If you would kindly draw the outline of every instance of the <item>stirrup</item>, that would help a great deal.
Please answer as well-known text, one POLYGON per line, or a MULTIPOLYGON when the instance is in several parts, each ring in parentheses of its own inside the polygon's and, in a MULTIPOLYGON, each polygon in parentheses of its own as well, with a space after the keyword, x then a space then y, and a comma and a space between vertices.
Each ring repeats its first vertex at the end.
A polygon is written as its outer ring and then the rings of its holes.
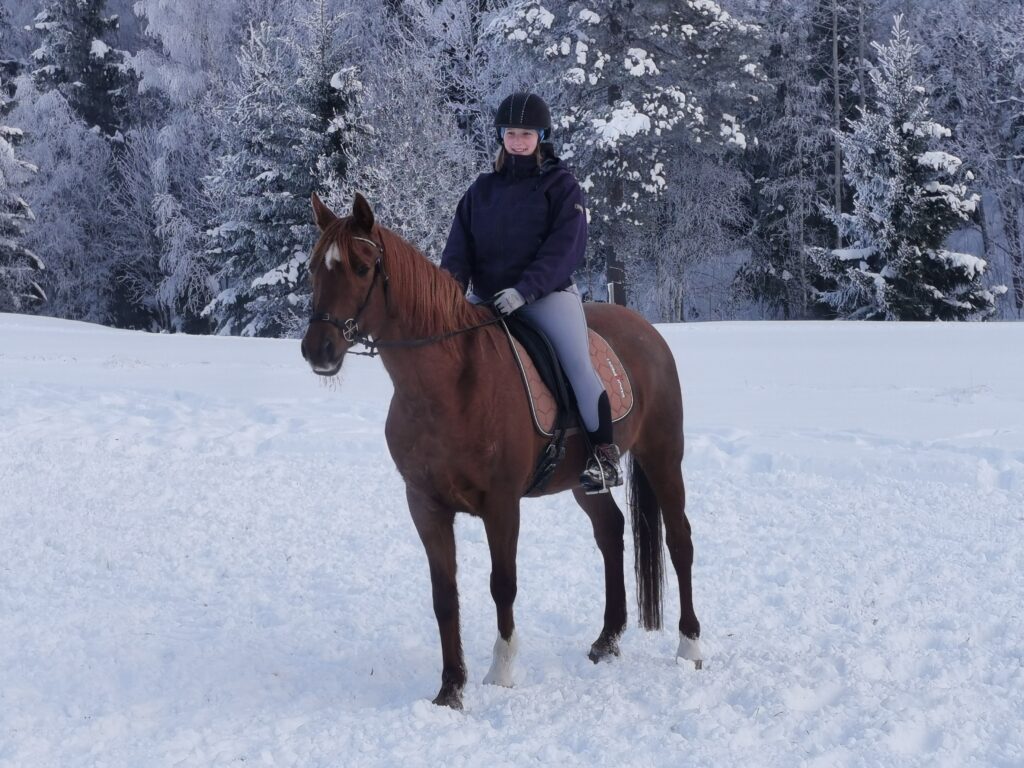
POLYGON ((608 454, 602 453, 600 448, 596 449, 588 461, 587 465, 580 477, 580 482, 586 495, 595 495, 601 493, 608 493, 611 488, 622 484, 621 469, 617 466, 620 455, 617 446, 610 444, 608 454), (609 483, 609 473, 613 473, 611 478, 618 481, 609 483), (600 482, 594 475, 599 474, 600 482))
POLYGON ((584 490, 584 494, 589 496, 610 493, 610 488, 602 475, 602 485, 600 486, 593 485, 590 481, 582 483, 582 487, 584 490))

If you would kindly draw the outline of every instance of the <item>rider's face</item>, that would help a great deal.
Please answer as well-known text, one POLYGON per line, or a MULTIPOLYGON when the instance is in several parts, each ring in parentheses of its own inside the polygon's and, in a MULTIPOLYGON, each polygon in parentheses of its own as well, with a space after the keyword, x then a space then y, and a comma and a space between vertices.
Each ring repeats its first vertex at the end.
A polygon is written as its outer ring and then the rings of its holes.
POLYGON ((507 128, 504 132, 503 140, 505 148, 510 154, 519 155, 530 155, 536 150, 539 140, 539 135, 537 131, 531 129, 513 128, 507 128))

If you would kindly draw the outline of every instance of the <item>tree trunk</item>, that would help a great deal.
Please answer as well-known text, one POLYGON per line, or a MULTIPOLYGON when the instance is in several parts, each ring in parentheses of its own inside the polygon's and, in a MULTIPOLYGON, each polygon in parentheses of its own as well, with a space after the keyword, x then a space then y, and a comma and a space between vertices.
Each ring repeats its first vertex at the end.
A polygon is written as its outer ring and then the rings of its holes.
MULTIPOLYGON (((627 278, 625 262, 618 255, 616 244, 618 227, 614 227, 606 241, 605 252, 606 275, 608 283, 609 301, 627 307, 627 278)), ((610 204, 615 207, 622 202, 622 185, 620 181, 614 181, 610 195, 610 204)))
MULTIPOLYGON (((839 13, 838 0, 832 0, 832 7, 833 101, 833 128, 837 133, 842 129, 841 102, 840 93, 841 85, 839 59, 839 13)), ((842 231, 838 223, 842 213, 842 161, 841 148, 838 138, 834 137, 834 201, 836 222, 836 249, 842 248, 842 231)))
POLYGON ((867 58, 865 19, 865 1, 861 0, 858 4, 858 50, 857 73, 859 92, 859 104, 862 116, 866 108, 866 84, 864 75, 867 58))
POLYGON ((992 236, 987 219, 987 213, 983 197, 978 201, 977 214, 982 240, 982 258, 991 266, 993 259, 993 249, 992 236))
MULTIPOLYGON (((628 306, 627 291, 627 275, 624 260, 620 258, 617 248, 617 244, 620 226, 614 223, 606 232, 604 255, 609 296, 609 302, 624 306, 628 306)), ((623 186, 621 181, 617 179, 612 181, 609 193, 609 204, 613 210, 622 204, 623 198, 623 186)))
POLYGON ((1024 240, 1021 233, 1021 214, 1022 206, 1019 192, 1013 188, 1001 203, 1004 234, 1011 262, 1012 276, 1012 294, 1018 317, 1022 315, 1024 308, 1024 240))
MULTIPOLYGON (((797 237, 797 262, 799 266, 799 307, 800 319, 806 319, 809 314, 809 304, 810 282, 808 266, 808 247, 806 227, 812 205, 807 205, 806 192, 808 188, 805 175, 806 171, 803 146, 802 142, 797 142, 797 147, 799 163, 799 188, 802 192, 798 197, 797 220, 798 224, 797 237)), ((791 292, 787 290, 786 313, 786 319, 790 319, 791 292)))
MULTIPOLYGON (((617 174, 610 184, 608 199, 611 214, 616 221, 612 226, 606 243, 605 260, 609 294, 609 301, 623 306, 627 306, 627 277, 625 264, 616 251, 619 227, 615 212, 624 202, 624 188, 621 179, 617 174)), ((621 86, 612 83, 607 90, 607 103, 611 108, 621 99, 621 86)), ((621 23, 614 13, 609 18, 610 31, 615 39, 620 38, 623 32, 621 23)), ((631 9, 632 3, 627 3, 627 9, 631 9)))

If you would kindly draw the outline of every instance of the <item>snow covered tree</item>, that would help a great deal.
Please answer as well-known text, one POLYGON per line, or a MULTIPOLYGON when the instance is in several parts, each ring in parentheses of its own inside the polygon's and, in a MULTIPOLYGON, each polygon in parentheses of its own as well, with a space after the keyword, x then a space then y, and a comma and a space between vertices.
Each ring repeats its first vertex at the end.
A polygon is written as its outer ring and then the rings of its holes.
MULTIPOLYGON (((7 63, 24 60, 25 54, 24 38, 27 37, 27 31, 23 29, 27 20, 18 17, 24 16, 27 10, 18 5, 13 6, 17 9, 17 14, 13 14, 8 6, 12 4, 17 0, 0 0, 0 62, 7 63)), ((9 78, 16 74, 9 71, 5 74, 9 78)))
POLYGON ((671 181, 666 175, 667 160, 680 144, 745 147, 748 141, 741 122, 761 85, 762 78, 752 52, 759 29, 730 15, 712 0, 683 0, 677 3, 642 3, 631 0, 573 0, 551 11, 539 2, 529 2, 502 18, 495 28, 508 39, 533 47, 545 59, 552 91, 562 94, 555 102, 564 154, 586 171, 583 181, 594 216, 595 244, 606 262, 609 281, 621 285, 625 279, 623 252, 635 238, 645 204, 656 199, 671 181))
POLYGON ((818 309, 812 295, 821 278, 807 251, 812 247, 840 247, 840 231, 832 222, 851 209, 850 192, 843 176, 840 137, 863 106, 868 93, 867 50, 876 0, 747 0, 748 11, 757 14, 768 50, 763 65, 773 91, 754 111, 749 125, 760 141, 757 149, 743 158, 753 181, 751 199, 754 217, 750 262, 740 269, 736 285, 738 292, 761 303, 772 315, 793 318, 813 316, 818 309))
POLYGON ((52 316, 110 324, 116 317, 113 295, 115 266, 110 247, 109 183, 112 154, 110 143, 96 132, 87 128, 75 114, 59 91, 37 92, 30 77, 22 76, 17 81, 17 103, 10 120, 24 130, 25 137, 20 147, 22 159, 39 169, 25 181, 23 195, 36 213, 36 221, 26 234, 25 245, 35 253, 45 255, 46 270, 39 274, 38 280, 48 299, 42 310, 52 316))
POLYGON ((897 16, 888 45, 875 45, 879 64, 869 72, 876 94, 876 104, 854 122, 851 133, 841 136, 847 178, 854 191, 854 211, 839 220, 852 248, 814 251, 814 257, 834 286, 819 297, 843 319, 949 320, 986 318, 994 312, 995 295, 1006 288, 987 290, 981 283, 986 261, 967 254, 951 252, 942 246, 951 231, 974 213, 979 197, 968 192, 967 183, 974 177, 963 168, 960 158, 935 148, 951 132, 930 118, 927 95, 914 70, 916 49, 897 16))
POLYGON ((249 36, 239 54, 239 78, 229 90, 221 137, 225 150, 207 184, 214 206, 215 225, 210 231, 210 258, 218 264, 222 290, 203 312, 212 317, 220 333, 278 336, 296 332, 306 319, 303 297, 295 293, 306 289, 303 273, 314 234, 309 213, 309 198, 314 185, 314 170, 304 152, 303 139, 316 129, 316 120, 297 97, 299 73, 294 56, 277 28, 267 23, 249 28, 249 36))
POLYGON ((26 230, 35 218, 31 208, 21 195, 22 183, 26 175, 36 170, 34 166, 16 157, 15 150, 23 135, 21 130, 4 124, 3 120, 13 106, 9 85, 0 74, 0 312, 21 312, 36 306, 47 297, 38 282, 39 273, 44 269, 43 263, 25 244, 26 230))
POLYGON ((749 224, 749 212, 743 199, 746 189, 741 171, 734 165, 692 149, 683 149, 669 157, 666 171, 675 180, 655 202, 657 214, 650 224, 637 232, 638 252, 629 266, 632 277, 633 306, 651 320, 662 322, 676 322, 710 318, 707 309, 711 303, 726 304, 729 290, 728 278, 710 290, 703 276, 720 265, 735 271, 732 255, 741 249, 749 224))
POLYGON ((362 87, 355 67, 345 66, 339 44, 342 18, 331 11, 326 0, 311 0, 309 10, 300 25, 299 36, 292 44, 297 52, 299 73, 298 83, 301 106, 313 117, 303 135, 304 152, 312 166, 316 191, 326 198, 329 189, 336 189, 346 183, 354 146, 365 130, 354 117, 362 87))
POLYGON ((106 0, 49 0, 36 18, 33 26, 41 38, 40 45, 32 54, 36 84, 41 91, 59 89, 74 111, 89 127, 98 126, 104 135, 114 138, 125 128, 128 105, 136 84, 134 75, 126 62, 126 53, 111 47, 112 37, 118 26, 118 17, 104 15, 106 0))
POLYGON ((328 197, 335 210, 349 209, 354 191, 361 191, 372 203, 379 219, 435 259, 441 256, 458 200, 479 173, 490 169, 496 147, 493 128, 493 106, 529 76, 530 68, 521 63, 524 54, 486 31, 493 12, 480 10, 499 5, 491 0, 407 0, 371 25, 362 27, 361 76, 363 83, 358 122, 367 129, 355 144, 348 185, 333 189, 328 197))
MULTIPOLYGON (((868 87, 864 73, 868 64, 866 16, 869 11, 870 0, 811 0, 810 31, 807 41, 810 48, 811 73, 820 99, 819 106, 827 110, 831 119, 831 167, 820 168, 822 180, 827 180, 831 193, 832 218, 836 221, 847 208, 844 204, 845 194, 840 135, 865 107, 868 87)), ((837 228, 835 248, 842 247, 841 232, 837 228)))
POLYGON ((172 4, 162 0, 135 0, 135 12, 143 20, 146 36, 154 42, 154 46, 139 51, 133 58, 133 67, 139 74, 141 87, 146 90, 157 90, 166 94, 177 112, 190 107, 209 110, 202 97, 220 82, 226 83, 237 74, 237 48, 245 34, 239 28, 238 19, 244 17, 239 8, 239 0, 219 0, 216 4, 203 0, 176 0, 172 4))
MULTIPOLYGON (((111 210, 113 217, 111 251, 117 264, 122 295, 144 320, 139 327, 163 331, 203 332, 209 330, 209 325, 200 319, 200 313, 213 297, 216 288, 205 253, 205 231, 195 223, 206 215, 207 202, 201 187, 185 176, 201 167, 206 153, 197 159, 198 144, 190 142, 169 142, 176 132, 165 128, 145 127, 129 131, 123 150, 116 155, 117 181, 112 190, 111 210)), ((202 125, 195 125, 194 130, 204 136, 202 125)))
POLYGON ((1024 317, 1024 119, 1020 106, 1024 101, 1024 40, 1019 32, 1024 28, 1024 6, 1018 3, 1008 4, 1000 0, 952 0, 944 8, 940 21, 922 12, 922 62, 934 84, 933 93, 944 123, 954 126, 956 152, 969 159, 983 194, 984 207, 977 216, 984 256, 990 263, 990 274, 1011 285, 1012 301, 1003 302, 1000 308, 1005 317, 1024 317))
POLYGON ((9 10, 0 4, 0 51, 6 52, 7 48, 7 40, 11 30, 9 10))
MULTIPOLYGON (((223 238, 211 243, 209 232, 225 222, 228 209, 240 201, 226 195, 224 168, 250 151, 237 127, 246 122, 245 107, 238 99, 257 99, 261 86, 253 84, 248 96, 241 96, 246 76, 239 70, 248 59, 237 54, 247 39, 236 39, 239 17, 272 30, 272 53, 279 65, 273 86, 282 102, 277 107, 292 121, 279 130, 287 139, 253 176, 258 176, 279 161, 285 176, 297 169, 322 191, 344 183, 356 124, 348 116, 360 88, 352 70, 342 65, 341 20, 326 0, 298 0, 284 4, 267 0, 228 0, 213 5, 202 0, 181 0, 171 5, 159 0, 139 0, 135 11, 145 18, 147 35, 159 45, 140 52, 133 61, 145 90, 162 93, 169 105, 155 136, 147 130, 137 133, 142 144, 120 163, 128 174, 118 190, 118 209, 124 220, 147 221, 151 231, 143 265, 137 257, 129 278, 136 299, 153 308, 160 327, 195 331, 211 324, 226 331, 228 320, 214 298, 239 287, 233 271, 239 263, 226 264, 223 238), (220 287, 210 274, 217 271, 220 287)), ((291 306, 285 315, 294 327, 306 313, 305 256, 294 250, 283 263, 265 254, 248 266, 250 284, 245 302, 266 310, 281 305, 291 306)), ((308 222, 308 188, 301 189, 301 226, 308 222)), ((268 182, 263 190, 268 205, 276 187, 268 182)), ((272 123, 274 119, 263 106, 259 113, 272 123)), ((246 323, 233 322, 234 332, 241 332, 246 323)), ((250 221, 257 230, 263 226, 258 216, 250 221)), ((129 257, 130 242, 124 240, 124 255, 129 257)), ((127 222, 124 231, 140 229, 127 222)), ((260 76, 275 77, 267 68, 260 76)), ((277 333, 269 327, 257 333, 277 333)), ((281 225, 268 219, 269 228, 281 225)))
POLYGON ((532 52, 508 44, 505 39, 492 34, 493 20, 513 8, 517 0, 404 0, 397 27, 403 36, 404 50, 416 60, 435 62, 429 67, 440 79, 438 95, 440 109, 453 115, 460 130, 487 164, 493 159, 496 148, 493 126, 493 109, 504 96, 515 90, 528 90, 535 76, 532 52))
POLYGON ((834 188, 830 181, 833 115, 813 53, 812 39, 815 33, 809 0, 786 0, 769 3, 760 19, 767 51, 762 63, 772 91, 752 112, 749 126, 759 139, 757 147, 743 155, 742 163, 751 180, 750 204, 753 223, 750 240, 751 258, 738 272, 735 287, 738 294, 761 304, 769 315, 791 319, 809 316, 814 305, 812 294, 817 271, 806 249, 834 242, 834 228, 826 212, 832 207, 834 188))
POLYGON ((148 126, 129 133, 127 150, 119 160, 119 180, 115 190, 115 209, 118 219, 117 231, 123 235, 116 242, 119 261, 127 267, 125 278, 131 289, 131 299, 149 308, 154 326, 165 331, 207 332, 213 324, 200 314, 220 289, 210 273, 216 268, 207 252, 212 211, 204 180, 213 169, 218 148, 217 105, 223 102, 228 85, 237 77, 239 36, 240 0, 221 0, 215 4, 202 0, 136 0, 134 7, 150 43, 133 57, 132 64, 140 79, 140 90, 166 103, 163 109, 148 112, 148 126))

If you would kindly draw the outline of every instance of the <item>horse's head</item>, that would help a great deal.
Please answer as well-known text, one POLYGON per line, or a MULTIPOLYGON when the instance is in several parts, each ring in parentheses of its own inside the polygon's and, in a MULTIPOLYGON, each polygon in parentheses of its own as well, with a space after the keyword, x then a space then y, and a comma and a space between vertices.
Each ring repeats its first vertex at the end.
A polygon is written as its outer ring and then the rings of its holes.
POLYGON ((376 292, 383 290, 381 258, 383 249, 374 231, 374 215, 367 201, 357 192, 350 217, 338 217, 313 193, 312 198, 314 217, 321 234, 312 252, 309 271, 312 284, 312 317, 301 344, 302 354, 316 374, 332 377, 339 371, 345 354, 364 325, 376 292))

